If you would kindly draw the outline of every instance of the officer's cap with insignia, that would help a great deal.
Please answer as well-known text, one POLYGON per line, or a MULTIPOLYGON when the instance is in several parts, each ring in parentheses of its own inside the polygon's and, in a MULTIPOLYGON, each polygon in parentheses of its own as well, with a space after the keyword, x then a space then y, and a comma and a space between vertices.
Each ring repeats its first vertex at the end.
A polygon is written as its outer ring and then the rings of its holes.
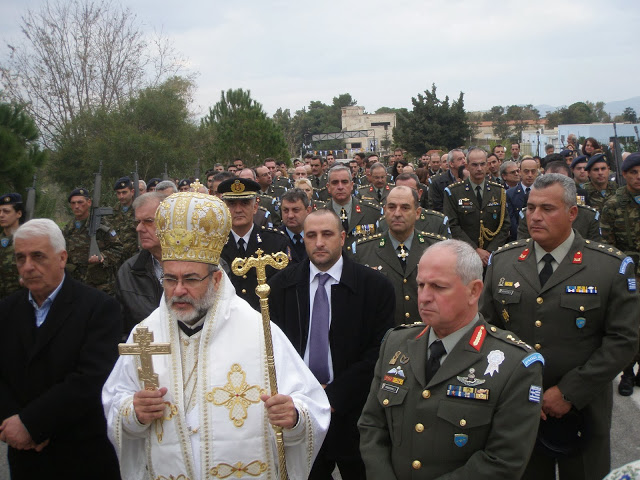
POLYGON ((90 195, 88 190, 84 188, 80 187, 75 189, 69 194, 68 198, 68 202, 71 202, 72 197, 77 196, 82 196, 88 199, 90 198, 90 195))
POLYGON ((588 171, 597 163, 605 163, 606 165, 607 161, 606 158, 604 154, 600 153, 601 154, 596 154, 591 157, 587 163, 587 165, 585 169, 588 171))
POLYGON ((159 178, 151 178, 147 184, 147 189, 154 188, 158 185, 157 184, 161 182, 162 180, 159 178))
POLYGON ((256 182, 250 179, 242 178, 232 178, 221 182, 218 186, 218 191, 224 200, 243 199, 252 198, 256 197, 257 193, 260 189, 260 185, 256 182))
POLYGON ((624 173, 628 171, 632 168, 638 166, 640 166, 640 153, 636 152, 631 154, 627 156, 627 158, 623 161, 621 169, 624 173))
POLYGON ((6 193, 8 194, 3 194, 0 198, 0 204, 3 205, 12 205, 21 204, 23 200, 21 195, 17 193, 6 193))
POLYGON ((114 191, 126 188, 133 188, 131 179, 127 176, 126 176, 117 180, 114 185, 114 191))
POLYGON ((569 149, 565 149, 560 152, 560 154, 561 156, 567 158, 565 157, 569 157, 573 155, 574 151, 569 149))
POLYGON ((179 188, 187 186, 187 187, 191 185, 189 184, 191 183, 189 179, 185 178, 186 179, 183 179, 179 182, 178 187, 179 188))
POLYGON ((571 169, 573 169, 578 165, 583 163, 587 163, 589 159, 586 155, 582 155, 577 157, 572 161, 572 162, 570 166, 571 169))

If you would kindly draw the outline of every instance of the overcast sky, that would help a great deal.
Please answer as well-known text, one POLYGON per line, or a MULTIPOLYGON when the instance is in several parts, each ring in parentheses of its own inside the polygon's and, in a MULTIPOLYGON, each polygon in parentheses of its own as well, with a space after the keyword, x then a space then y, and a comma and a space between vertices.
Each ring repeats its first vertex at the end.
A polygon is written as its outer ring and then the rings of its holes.
MULTIPOLYGON (((202 113, 219 99, 221 90, 244 87, 272 115, 279 106, 294 111, 317 99, 328 104, 339 93, 349 93, 370 113, 382 106, 411 108, 411 97, 436 84, 439 96, 457 97, 460 91, 464 92, 466 110, 485 110, 494 105, 525 104, 567 105, 577 101, 614 101, 639 96, 640 46, 637 33, 640 22, 639 0, 536 0, 436 0, 356 1, 246 0, 241 2, 177 0, 124 0, 149 30, 160 29, 173 40, 176 49, 189 59, 189 69, 198 73, 195 106, 202 113)), ((19 38, 19 21, 27 8, 38 8, 44 0, 1 0, 0 5, 0 35, 4 41, 0 53, 6 55, 5 43, 19 38)))

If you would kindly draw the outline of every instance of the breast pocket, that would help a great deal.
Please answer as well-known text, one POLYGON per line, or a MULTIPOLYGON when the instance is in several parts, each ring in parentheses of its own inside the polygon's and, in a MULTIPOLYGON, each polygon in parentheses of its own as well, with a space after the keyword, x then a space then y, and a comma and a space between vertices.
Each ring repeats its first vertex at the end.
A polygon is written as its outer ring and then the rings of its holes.
POLYGON ((572 310, 572 315, 575 315, 575 327, 580 331, 591 331, 598 328, 599 323, 598 318, 602 316, 598 314, 601 306, 601 297, 597 294, 563 294, 560 299, 560 307, 572 310))
POLYGON ((391 439, 394 445, 399 445, 402 439, 402 435, 404 415, 404 410, 403 406, 408 390, 407 388, 388 384, 383 382, 377 396, 379 403, 385 411, 391 439))
POLYGON ((522 292, 509 287, 497 287, 493 296, 496 308, 502 321, 506 324, 510 322, 511 316, 520 304, 522 292))
POLYGON ((476 403, 470 400, 460 399, 458 400, 440 400, 437 412, 438 422, 436 426, 440 440, 436 445, 439 457, 454 461, 468 458, 471 453, 484 448, 490 430, 493 413, 493 407, 489 405, 476 403))

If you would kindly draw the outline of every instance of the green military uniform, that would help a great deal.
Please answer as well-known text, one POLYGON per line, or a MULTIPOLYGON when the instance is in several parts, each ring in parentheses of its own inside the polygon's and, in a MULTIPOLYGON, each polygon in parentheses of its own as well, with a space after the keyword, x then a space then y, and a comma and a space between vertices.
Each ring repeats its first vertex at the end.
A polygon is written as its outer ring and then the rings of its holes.
POLYGON ((324 173, 319 176, 311 175, 308 178, 311 182, 314 192, 314 196, 321 201, 326 202, 329 198, 327 186, 328 178, 328 173, 324 173))
MULTIPOLYGON (((596 242, 603 242, 600 230, 600 213, 594 208, 584 205, 578 205, 578 214, 573 223, 573 228, 584 238, 596 242)), ((530 238, 526 216, 526 207, 519 212, 520 220, 518 225, 517 236, 518 240, 530 238)))
POLYGON ((277 198, 264 194, 258 193, 257 198, 258 204, 268 210, 270 214, 269 220, 273 226, 279 226, 281 222, 280 205, 277 198))
MULTIPOLYGON (((365 202, 355 197, 351 197, 351 214, 348 221, 349 228, 347 232, 347 236, 345 242, 345 250, 350 251, 353 240, 357 238, 371 235, 377 233, 378 222, 381 212, 379 208, 367 202, 365 202)), ((340 207, 334 204, 333 200, 329 200, 324 208, 332 210, 340 216, 340 207)))
POLYGON ((275 185, 276 184, 271 184, 267 189, 266 191, 262 192, 263 191, 257 192, 261 195, 264 196, 268 196, 274 198, 278 201, 279 201, 282 196, 286 191, 288 189, 283 186, 275 185))
MULTIPOLYGON (((566 255, 546 283, 541 288, 538 273, 538 260, 532 238, 513 242, 494 252, 485 276, 485 284, 480 304, 481 312, 489 322, 513 331, 545 357, 543 388, 547 389, 557 385, 561 392, 583 416, 589 431, 589 441, 573 456, 559 459, 561 467, 576 472, 576 478, 599 480, 609 472, 610 452, 609 438, 612 407, 612 381, 634 355, 638 340, 638 314, 640 299, 637 294, 633 262, 620 251, 607 245, 583 239, 578 232, 566 255)), ((555 478, 554 460, 535 450, 524 478, 539 479, 555 478)))
POLYGON ((373 204, 381 207, 385 205, 387 197, 390 191, 395 185, 387 183, 385 186, 380 189, 378 189, 372 185, 359 190, 359 195, 362 200, 369 202, 373 204), (380 195, 378 198, 378 191, 379 190, 380 195))
POLYGON ((461 182, 453 183, 444 189, 443 213, 448 217, 452 237, 468 243, 475 248, 481 248, 491 252, 506 243, 510 232, 510 222, 507 210, 507 203, 505 190, 502 185, 489 181, 485 181, 482 199, 482 206, 478 204, 476 194, 472 189, 469 179, 461 182))
POLYGON ((360 449, 365 463, 368 480, 416 480, 427 479, 470 480, 519 479, 534 444, 540 414, 542 357, 510 333, 488 325, 480 316, 469 328, 448 354, 431 380, 426 382, 425 367, 430 334, 423 324, 397 328, 389 333, 382 344, 370 392, 358 424, 361 436, 360 449))
POLYGON ((20 289, 19 278, 15 260, 12 234, 8 236, 2 231, 0 231, 0 299, 1 299, 20 289))
POLYGON ((283 192, 290 188, 291 188, 291 183, 287 177, 283 176, 276 176, 272 181, 272 186, 276 187, 274 188, 279 188, 283 192))
POLYGON ((416 279, 418 263, 424 250, 435 243, 446 238, 436 234, 414 230, 410 248, 401 248, 400 253, 393 245, 389 232, 375 235, 354 241, 350 249, 356 262, 375 269, 387 277, 394 286, 396 301, 396 307, 394 317, 396 325, 420 321, 417 299, 417 283, 416 279), (400 259, 401 255, 406 255, 404 268, 400 259))
MULTIPOLYGON (((447 238, 451 238, 451 232, 448 225, 448 218, 443 214, 434 210, 422 208, 420 215, 416 221, 415 225, 415 229, 419 231, 432 233, 447 238)), ((379 220, 378 225, 378 232, 383 233, 388 231, 388 225, 383 215, 379 220)))
POLYGON ((592 182, 588 182, 584 184, 584 189, 586 190, 588 197, 587 199, 589 204, 600 212, 601 212, 605 202, 612 196, 614 195, 618 187, 615 182, 609 181, 605 190, 599 190, 594 186, 592 182))
POLYGON ((119 204, 113 209, 113 214, 109 218, 109 223, 117 233, 122 245, 122 256, 119 265, 121 265, 127 260, 139 252, 138 239, 135 222, 135 215, 133 207, 126 207, 119 204))
POLYGON ((89 219, 82 221, 70 221, 63 231, 67 246, 68 257, 66 269, 73 278, 85 284, 96 288, 110 295, 114 295, 114 284, 117 271, 122 254, 122 245, 115 230, 104 221, 96 233, 96 239, 101 255, 105 258, 102 263, 88 264, 90 241, 88 228, 89 224, 89 219))

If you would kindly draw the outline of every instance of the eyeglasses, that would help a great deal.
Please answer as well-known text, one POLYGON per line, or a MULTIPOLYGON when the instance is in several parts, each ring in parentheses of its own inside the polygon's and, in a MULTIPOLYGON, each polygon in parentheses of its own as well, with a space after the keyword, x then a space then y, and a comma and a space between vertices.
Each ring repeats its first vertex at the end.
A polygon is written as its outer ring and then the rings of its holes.
POLYGON ((177 287, 180 282, 182 282, 182 285, 186 288, 194 288, 198 286, 203 281, 212 275, 215 272, 211 272, 204 277, 200 278, 194 275, 180 278, 175 277, 171 275, 164 275, 160 278, 163 285, 173 288, 177 287))
POLYGON ((137 218, 134 222, 136 229, 141 222, 144 226, 149 227, 153 226, 155 222, 154 218, 145 218, 147 219, 137 220, 137 218))
POLYGON ((517 170, 509 171, 508 171, 504 173, 510 175, 515 174, 519 174, 520 172, 520 171, 518 168, 517 170))

